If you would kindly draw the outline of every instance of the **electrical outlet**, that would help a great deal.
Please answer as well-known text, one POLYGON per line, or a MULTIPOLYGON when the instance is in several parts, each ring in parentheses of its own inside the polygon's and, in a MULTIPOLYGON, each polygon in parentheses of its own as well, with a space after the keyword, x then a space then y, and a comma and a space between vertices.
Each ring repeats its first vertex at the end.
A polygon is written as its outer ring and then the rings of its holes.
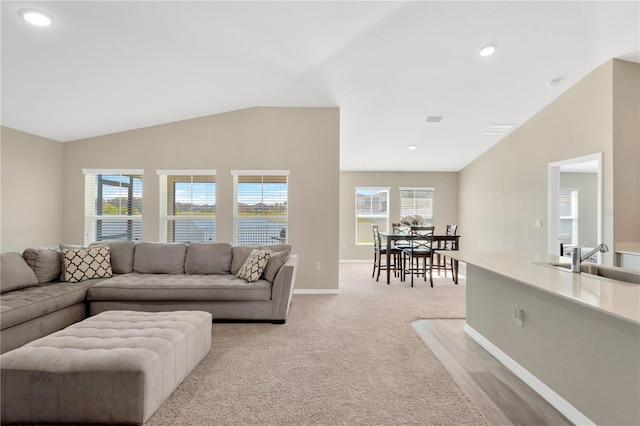
POLYGON ((321 269, 321 265, 320 262, 316 262, 315 269, 316 267, 316 271, 319 271, 321 269))
POLYGON ((542 227, 542 220, 539 219, 535 221, 535 227, 540 228, 542 227))

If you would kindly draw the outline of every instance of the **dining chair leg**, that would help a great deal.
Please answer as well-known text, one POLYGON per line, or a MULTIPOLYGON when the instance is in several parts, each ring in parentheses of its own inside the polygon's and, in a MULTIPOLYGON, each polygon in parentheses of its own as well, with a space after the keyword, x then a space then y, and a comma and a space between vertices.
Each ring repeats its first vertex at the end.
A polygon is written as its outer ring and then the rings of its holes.
POLYGON ((372 278, 374 278, 376 270, 377 260, 377 256, 375 252, 374 253, 374 260, 373 265, 372 278))
MULTIPOLYGON (((433 271, 433 257, 430 258, 429 267, 429 278, 430 284, 432 288, 434 287, 433 283, 433 279, 432 275, 433 271)), ((426 263, 426 259, 425 257, 425 261, 426 263)))

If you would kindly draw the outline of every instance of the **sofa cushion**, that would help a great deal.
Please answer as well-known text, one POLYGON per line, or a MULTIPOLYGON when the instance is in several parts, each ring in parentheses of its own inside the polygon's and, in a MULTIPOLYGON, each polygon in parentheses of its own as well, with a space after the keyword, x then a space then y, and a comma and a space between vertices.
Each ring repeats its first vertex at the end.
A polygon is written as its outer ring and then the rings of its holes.
POLYGON ((281 252, 271 252, 270 255, 269 260, 265 269, 263 272, 262 277, 263 278, 272 283, 273 283, 277 274, 286 261, 288 260, 290 253, 289 251, 283 251, 281 252))
POLYGON ((2 329, 16 325, 85 301, 88 288, 101 281, 101 279, 95 279, 79 283, 53 282, 45 283, 4 294, 0 298, 0 315, 2 319, 0 323, 2 329))
POLYGON ((262 279, 254 283, 249 284, 244 280, 237 278, 231 274, 216 275, 162 274, 140 274, 135 272, 130 274, 118 275, 103 281, 90 288, 87 295, 88 301, 165 301, 169 302, 182 301, 266 301, 271 299, 271 292, 272 284, 262 279))
POLYGON ((187 252, 185 262, 185 274, 226 274, 230 273, 232 257, 232 244, 227 242, 221 242, 219 243, 190 243, 187 252))
POLYGON ((24 258, 34 272, 40 283, 44 283, 58 280, 61 273, 61 257, 59 247, 47 247, 45 248, 28 248, 24 250, 23 255, 24 258))
POLYGON ((9 253, 0 254, 0 293, 5 293, 14 290, 37 285, 38 284, 38 280, 34 272, 27 263, 20 253, 11 252, 9 253))
POLYGON ((142 242, 137 244, 134 256, 134 271, 139 273, 162 274, 184 274, 184 264, 188 245, 183 243, 166 243, 142 242))
POLYGON ((112 276, 112 271, 110 254, 110 250, 108 246, 102 246, 86 249, 66 249, 62 250, 62 255, 64 266, 64 273, 67 282, 79 282, 97 278, 107 278, 112 276))
POLYGON ((269 260, 270 254, 270 250, 265 250, 253 249, 241 267, 236 276, 245 280, 250 283, 257 281, 261 277, 263 272, 266 267, 269 260))
POLYGON ((253 249, 269 250, 273 252, 280 252, 284 251, 290 253, 291 251, 291 245, 287 244, 274 244, 270 245, 244 245, 234 246, 232 249, 232 255, 231 274, 237 274, 243 264, 253 249))
POLYGON ((135 249, 138 243, 135 241, 111 240, 109 241, 104 241, 93 243, 89 245, 90 248, 107 245, 110 249, 112 271, 116 274, 121 274, 133 272, 134 258, 135 249))

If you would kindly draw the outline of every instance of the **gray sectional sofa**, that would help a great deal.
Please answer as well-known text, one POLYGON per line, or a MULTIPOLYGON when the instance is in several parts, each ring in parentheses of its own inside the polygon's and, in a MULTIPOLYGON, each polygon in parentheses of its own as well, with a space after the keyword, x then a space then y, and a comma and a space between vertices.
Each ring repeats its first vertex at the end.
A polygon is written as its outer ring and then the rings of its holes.
POLYGON ((108 310, 158 311, 199 310, 211 313, 214 320, 254 320, 285 323, 294 290, 298 256, 291 253, 291 245, 277 244, 266 246, 234 246, 229 243, 164 243, 120 241, 93 244, 88 248, 107 247, 110 271, 97 273, 102 278, 82 279, 77 282, 66 282, 74 279, 69 272, 69 262, 65 263, 61 253, 70 253, 78 247, 62 245, 58 248, 44 248, 28 249, 21 253, 7 253, 0 255, 1 290, 0 299, 0 354, 66 327, 87 317, 108 310), (255 248, 267 250, 270 255, 265 269, 254 283, 235 276, 255 248))

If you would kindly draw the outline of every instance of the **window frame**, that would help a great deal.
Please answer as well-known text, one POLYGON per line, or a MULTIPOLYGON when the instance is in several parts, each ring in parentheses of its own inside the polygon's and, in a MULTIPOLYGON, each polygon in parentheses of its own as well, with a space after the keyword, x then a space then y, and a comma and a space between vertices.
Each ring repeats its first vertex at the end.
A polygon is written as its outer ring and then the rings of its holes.
POLYGON ((579 243, 579 188, 559 188, 559 194, 558 211, 559 215, 558 226, 558 235, 559 241, 566 245, 578 247, 579 243), (563 237, 567 234, 561 234, 563 220, 571 220, 571 234, 569 235, 571 242, 563 241, 563 237), (563 196, 570 196, 571 214, 569 215, 562 215, 562 200, 563 196))
MULTIPOLYGON (((83 169, 84 181, 84 244, 87 245, 95 242, 111 240, 119 238, 100 238, 106 236, 102 233, 103 221, 116 222, 127 222, 127 228, 125 232, 126 240, 142 240, 143 213, 133 214, 136 184, 133 179, 137 177, 140 181, 140 199, 143 200, 143 178, 144 170, 140 169, 83 169), (103 191, 105 186, 127 187, 127 210, 125 214, 120 213, 105 215, 103 209, 105 200, 103 191), (129 176, 133 180, 125 185, 115 180, 105 180, 102 176, 129 176), (134 234, 134 225, 139 223, 140 234, 138 239, 134 234)), ((142 211, 142 200, 139 207, 142 211)))
POLYGON ((283 243, 284 244, 288 243, 290 237, 289 228, 289 204, 290 170, 231 170, 230 173, 233 178, 233 242, 237 245, 267 245, 283 243), (259 238, 263 242, 248 242, 240 237, 240 224, 243 219, 252 219, 250 214, 241 214, 239 210, 239 184, 246 183, 253 183, 262 185, 261 190, 261 204, 264 204, 264 184, 270 182, 265 182, 265 178, 284 178, 284 184, 286 185, 285 198, 283 202, 284 214, 279 214, 267 215, 263 214, 257 215, 262 220, 272 220, 277 222, 278 226, 265 226, 261 234, 254 238, 259 238), (243 178, 250 180, 260 178, 261 182, 238 182, 243 178), (278 232, 272 232, 276 227, 278 232))
MULTIPOLYGON (((379 232, 386 232, 389 230, 390 218, 390 207, 389 203, 390 199, 390 187, 380 186, 359 186, 354 188, 355 189, 354 200, 355 213, 354 218, 355 229, 354 236, 356 246, 371 246, 374 244, 372 231, 363 230, 362 233, 366 236, 367 240, 360 240, 359 237, 360 234, 359 230, 361 225, 359 219, 363 219, 371 222, 371 224, 377 223, 379 225, 384 225, 379 227, 379 232), (379 193, 386 192, 386 213, 382 214, 359 214, 359 191, 376 191, 379 193), (383 218, 382 222, 378 221, 379 218, 383 218), (370 237, 372 241, 368 241, 370 237)), ((373 211, 373 203, 370 203, 370 211, 373 211)), ((376 195, 372 192, 371 196, 376 195)))
POLYGON ((175 214, 175 208, 177 201, 175 185, 183 182, 192 184, 197 183, 213 183, 215 186, 213 197, 213 205, 216 206, 217 202, 217 183, 216 178, 217 174, 217 170, 156 170, 159 180, 159 241, 164 243, 171 242, 187 242, 180 239, 176 240, 175 227, 176 222, 187 222, 194 221, 207 222, 211 221, 211 235, 207 238, 205 233, 205 239, 197 239, 189 240, 188 242, 216 242, 216 213, 215 209, 211 214, 175 214), (170 214, 170 205, 173 206, 173 214, 170 214), (171 231, 169 229, 173 229, 173 236, 169 238, 171 231), (173 184, 173 190, 170 190, 170 184, 173 184), (173 193, 173 200, 168 199, 173 193), (184 178, 189 180, 182 180, 179 178, 184 178), (211 181, 207 179, 214 177, 211 181), (173 228, 170 227, 173 222, 173 228))
POLYGON ((418 215, 422 216, 425 221, 425 226, 433 226, 434 222, 435 193, 436 189, 435 187, 399 187, 399 206, 400 218, 409 215, 418 215), (431 207, 430 205, 431 214, 420 212, 416 204, 415 191, 423 191, 431 193, 431 207), (411 212, 403 211, 403 199, 408 198, 410 199, 411 197, 403 197, 403 191, 414 191, 413 204, 414 204, 413 208, 411 212))

